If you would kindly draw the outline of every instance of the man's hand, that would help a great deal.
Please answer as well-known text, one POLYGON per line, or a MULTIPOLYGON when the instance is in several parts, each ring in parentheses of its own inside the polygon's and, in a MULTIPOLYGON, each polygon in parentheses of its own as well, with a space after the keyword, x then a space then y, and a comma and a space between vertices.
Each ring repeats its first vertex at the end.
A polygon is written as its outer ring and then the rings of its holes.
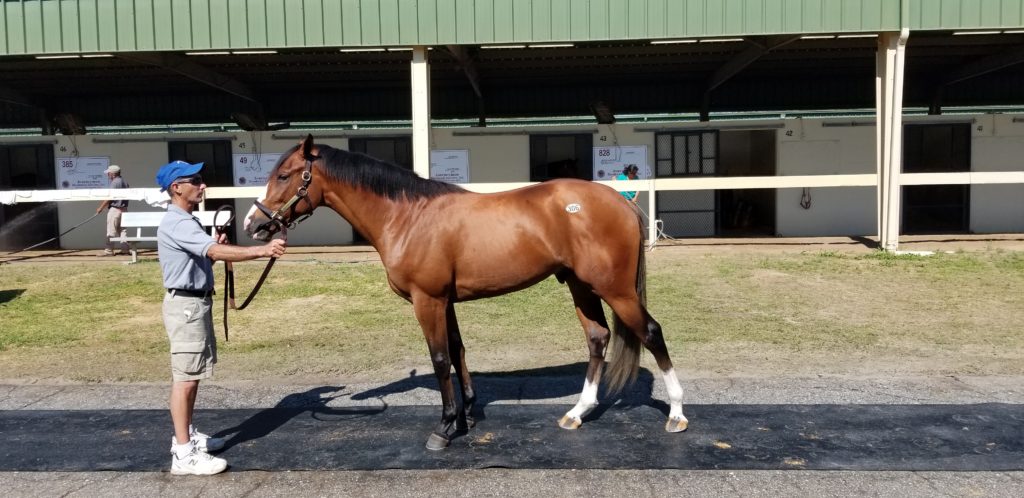
MULTIPOLYGON (((282 239, 275 239, 264 245, 243 247, 225 243, 217 243, 210 246, 207 252, 207 257, 215 261, 219 261, 238 262, 251 260, 263 257, 280 257, 285 253, 286 247, 286 241, 282 239)), ((222 239, 218 236, 217 240, 218 242, 222 239)))
POLYGON ((280 257, 286 252, 286 241, 283 239, 274 239, 262 247, 264 252, 261 256, 268 257, 280 257))

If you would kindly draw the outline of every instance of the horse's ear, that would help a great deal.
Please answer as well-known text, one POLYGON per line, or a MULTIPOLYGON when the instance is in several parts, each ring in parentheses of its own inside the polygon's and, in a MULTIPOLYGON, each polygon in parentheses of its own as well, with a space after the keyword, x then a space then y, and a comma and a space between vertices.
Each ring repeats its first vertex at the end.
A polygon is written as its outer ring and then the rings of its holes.
POLYGON ((312 153, 312 149, 314 142, 312 134, 308 134, 306 138, 301 143, 302 147, 303 155, 306 160, 312 160, 316 158, 312 153))

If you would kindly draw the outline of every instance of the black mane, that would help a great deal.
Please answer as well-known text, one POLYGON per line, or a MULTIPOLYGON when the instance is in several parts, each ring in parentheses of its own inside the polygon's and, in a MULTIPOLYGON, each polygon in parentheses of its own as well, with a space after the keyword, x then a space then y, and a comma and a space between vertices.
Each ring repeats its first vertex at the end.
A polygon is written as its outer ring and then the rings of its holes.
MULTIPOLYGON (((319 153, 323 172, 328 178, 365 189, 377 195, 393 200, 413 200, 423 198, 432 198, 451 193, 467 192, 461 186, 420 177, 415 173, 397 165, 376 159, 361 153, 347 151, 318 144, 319 153)), ((288 157, 297 150, 299 146, 294 146, 281 157, 288 157)))

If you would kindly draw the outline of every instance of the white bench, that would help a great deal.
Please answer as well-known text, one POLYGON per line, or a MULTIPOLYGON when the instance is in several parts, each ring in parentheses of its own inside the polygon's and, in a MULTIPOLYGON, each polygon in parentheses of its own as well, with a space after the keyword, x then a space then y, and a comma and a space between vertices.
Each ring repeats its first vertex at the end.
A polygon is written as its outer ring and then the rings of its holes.
MULTIPOLYGON (((131 256, 131 263, 137 263, 137 242, 157 242, 156 230, 159 226, 166 211, 156 212, 127 212, 123 213, 121 221, 122 235, 109 238, 112 243, 128 243, 131 256)), ((211 236, 215 236, 214 217, 217 211, 195 211, 191 214, 199 219, 204 228, 209 228, 211 236)), ((227 213, 221 213, 217 222, 223 226, 229 216, 227 213)))

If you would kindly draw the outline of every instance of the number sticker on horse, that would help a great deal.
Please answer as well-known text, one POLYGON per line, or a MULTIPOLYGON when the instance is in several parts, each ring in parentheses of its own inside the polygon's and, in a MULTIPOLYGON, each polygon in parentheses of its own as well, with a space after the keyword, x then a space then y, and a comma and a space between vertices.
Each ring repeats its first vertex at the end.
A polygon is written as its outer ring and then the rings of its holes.
POLYGON ((566 206, 565 210, 569 213, 575 213, 580 212, 581 208, 580 204, 576 203, 571 203, 566 206))

